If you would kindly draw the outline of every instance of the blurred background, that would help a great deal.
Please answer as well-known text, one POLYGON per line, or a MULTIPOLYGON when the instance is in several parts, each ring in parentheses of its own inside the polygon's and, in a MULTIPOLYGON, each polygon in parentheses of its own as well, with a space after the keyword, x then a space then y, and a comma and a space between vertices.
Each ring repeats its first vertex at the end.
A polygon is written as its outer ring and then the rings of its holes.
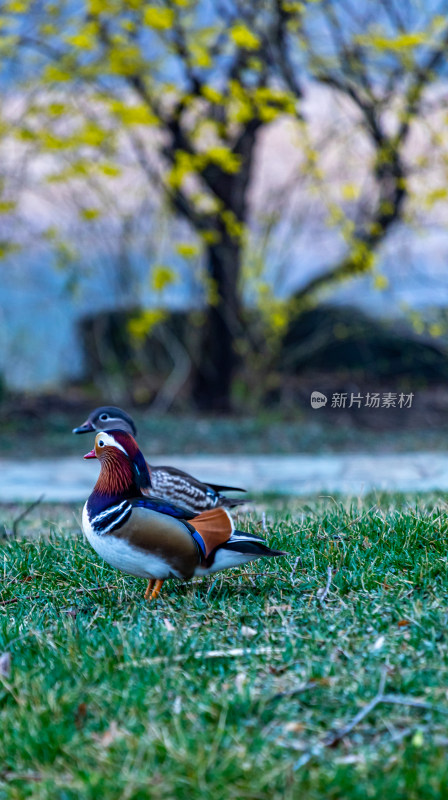
POLYGON ((248 452, 253 453, 442 449, 447 445, 448 262, 448 2, 432 0, 279 0, 235 1, 153 0, 13 0, 1 3, 0 210, 0 384, 2 455, 45 455, 80 451, 80 440, 67 434, 95 406, 114 403, 132 412, 152 453, 248 452), (314 409, 309 401, 313 390, 324 394, 328 401, 314 409))

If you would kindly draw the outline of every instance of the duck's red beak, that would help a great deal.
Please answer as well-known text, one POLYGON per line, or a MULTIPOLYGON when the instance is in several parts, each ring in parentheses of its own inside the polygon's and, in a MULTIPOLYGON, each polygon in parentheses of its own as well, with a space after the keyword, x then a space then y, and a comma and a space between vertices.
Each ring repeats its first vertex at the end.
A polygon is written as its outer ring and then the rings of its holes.
POLYGON ((96 458, 96 456, 95 449, 93 449, 84 455, 84 459, 89 459, 96 458))

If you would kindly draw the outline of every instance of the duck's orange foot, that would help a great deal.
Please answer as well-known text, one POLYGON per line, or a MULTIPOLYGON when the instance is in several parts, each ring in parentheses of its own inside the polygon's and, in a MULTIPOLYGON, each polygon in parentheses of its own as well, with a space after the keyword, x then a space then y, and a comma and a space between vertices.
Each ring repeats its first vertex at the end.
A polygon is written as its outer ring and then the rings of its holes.
POLYGON ((148 600, 153 589, 155 582, 154 578, 148 581, 148 583, 144 596, 144 600, 148 600))
POLYGON ((164 580, 156 580, 152 579, 148 581, 148 585, 144 595, 144 600, 154 600, 158 598, 160 592, 164 582, 164 580))

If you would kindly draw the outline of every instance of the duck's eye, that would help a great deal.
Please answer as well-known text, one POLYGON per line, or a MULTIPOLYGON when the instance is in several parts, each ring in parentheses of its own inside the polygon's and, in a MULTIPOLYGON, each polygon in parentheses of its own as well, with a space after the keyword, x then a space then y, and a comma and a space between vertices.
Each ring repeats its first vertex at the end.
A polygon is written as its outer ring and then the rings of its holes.
POLYGON ((98 445, 100 447, 104 447, 104 442, 103 440, 99 440, 98 445))
POLYGON ((101 421, 105 421, 109 419, 109 415, 106 413, 104 413, 100 415, 100 419, 101 421))

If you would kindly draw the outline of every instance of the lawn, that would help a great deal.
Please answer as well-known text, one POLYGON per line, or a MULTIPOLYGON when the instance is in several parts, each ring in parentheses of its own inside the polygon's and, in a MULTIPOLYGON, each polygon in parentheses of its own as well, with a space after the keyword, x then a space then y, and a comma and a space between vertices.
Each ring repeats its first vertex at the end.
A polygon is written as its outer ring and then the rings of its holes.
MULTIPOLYGON (((119 574, 100 561, 79 533, 80 506, 38 506, 18 526, 18 537, 0 540, 3 558, 0 615, 0 655, 0 703, 0 799, 67 800, 78 798, 265 800, 297 798, 438 798, 448 793, 448 599, 446 506, 435 497, 393 497, 382 495, 349 504, 328 498, 285 504, 270 499, 266 517, 268 542, 290 551, 289 558, 249 565, 245 568, 184 585, 168 582, 156 606, 143 602, 144 581, 119 574)), ((259 512, 240 516, 240 527, 260 531, 259 512)), ((8 530, 19 509, 3 506, 0 520, 8 530)))

